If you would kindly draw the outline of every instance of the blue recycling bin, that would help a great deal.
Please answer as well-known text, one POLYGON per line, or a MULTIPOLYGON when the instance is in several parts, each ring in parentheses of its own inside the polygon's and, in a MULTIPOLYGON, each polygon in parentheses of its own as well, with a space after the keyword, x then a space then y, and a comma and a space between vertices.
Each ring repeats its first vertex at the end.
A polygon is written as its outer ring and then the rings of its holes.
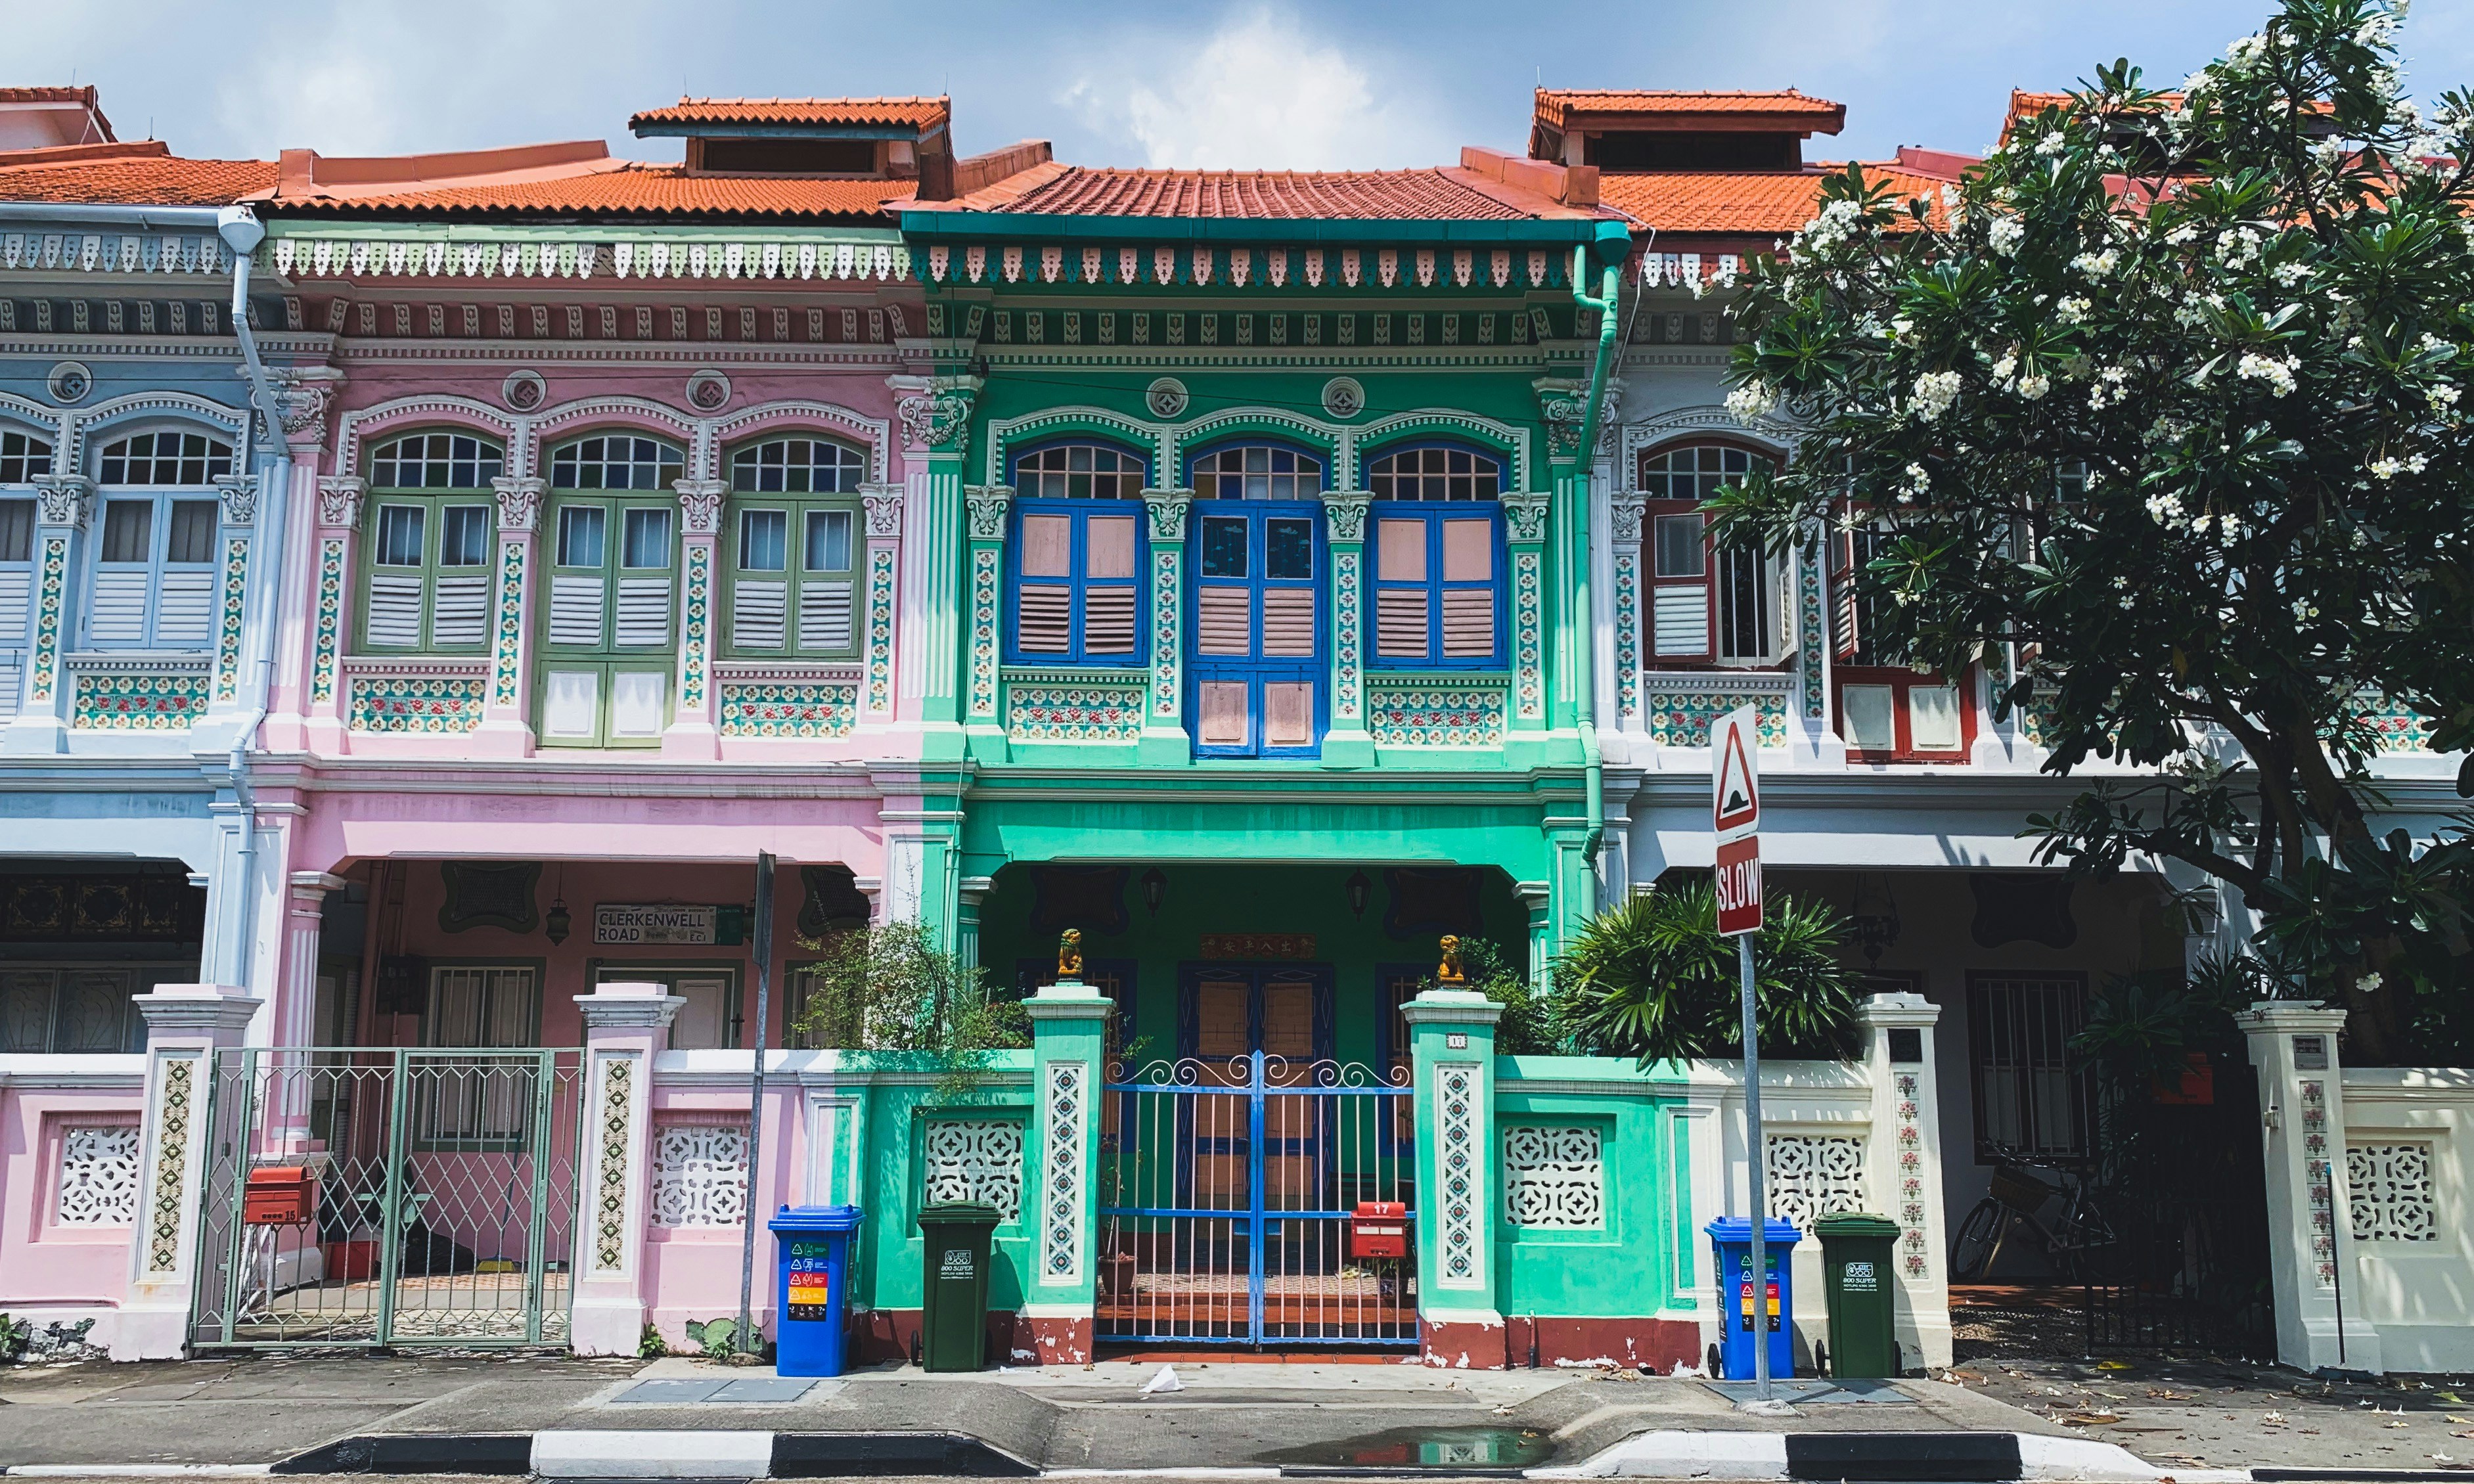
POLYGON ((1757 1302, 1750 1262, 1752 1228, 1749 1217, 1726 1217, 1713 1221, 1704 1229, 1714 1244, 1723 1330, 1718 1354, 1724 1380, 1753 1379, 1756 1368, 1754 1348, 1758 1315, 1763 1315, 1771 1375, 1775 1378, 1793 1375, 1792 1272, 1791 1252, 1801 1235, 1794 1223, 1778 1217, 1768 1218, 1763 1229, 1766 1281, 1758 1285, 1764 1302, 1757 1302))
POLYGON ((777 1239, 776 1372, 783 1376, 830 1377, 843 1375, 851 1246, 864 1214, 855 1205, 785 1207, 767 1223, 777 1239))

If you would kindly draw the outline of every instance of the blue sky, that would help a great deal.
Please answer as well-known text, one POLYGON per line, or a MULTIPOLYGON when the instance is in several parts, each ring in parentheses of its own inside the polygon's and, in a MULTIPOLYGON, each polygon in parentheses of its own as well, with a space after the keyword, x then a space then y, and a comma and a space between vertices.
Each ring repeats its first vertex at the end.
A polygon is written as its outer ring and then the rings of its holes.
MULTIPOLYGON (((122 137, 158 134, 184 155, 258 156, 303 145, 330 154, 404 153, 601 135, 622 156, 676 158, 677 141, 636 141, 623 131, 627 113, 681 95, 828 95, 951 91, 964 153, 1031 136, 1054 139, 1060 158, 1083 163, 1338 168, 1449 162, 1462 143, 1523 146, 1530 86, 1797 87, 1848 105, 1848 131, 1812 153, 1880 158, 1903 142, 1978 152, 1993 139, 2010 86, 2062 86, 2126 54, 2160 80, 2175 80, 2260 23, 2266 0, 1693 0, 1574 6, 1441 0, 1401 3, 1128 6, 1089 0, 1039 4, 633 0, 303 4, 276 0, 0 0, 1 84, 95 83, 122 137)), ((2474 81, 2474 0, 2419 0, 2404 35, 2409 81, 2419 96, 2474 81)))

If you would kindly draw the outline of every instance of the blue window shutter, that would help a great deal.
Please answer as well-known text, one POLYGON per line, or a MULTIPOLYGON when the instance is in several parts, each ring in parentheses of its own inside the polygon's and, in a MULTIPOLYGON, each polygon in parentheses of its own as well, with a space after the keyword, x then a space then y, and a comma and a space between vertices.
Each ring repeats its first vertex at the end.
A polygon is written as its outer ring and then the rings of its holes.
POLYGON ((1082 499, 1017 500, 1008 558, 1011 568, 1007 619, 1006 655, 1012 663, 1133 666, 1147 663, 1143 612, 1148 570, 1141 505, 1136 501, 1082 499))
POLYGON ((1384 502, 1374 505, 1374 652, 1370 663, 1378 669, 1492 669, 1503 664, 1506 561, 1500 508, 1491 503, 1384 502))

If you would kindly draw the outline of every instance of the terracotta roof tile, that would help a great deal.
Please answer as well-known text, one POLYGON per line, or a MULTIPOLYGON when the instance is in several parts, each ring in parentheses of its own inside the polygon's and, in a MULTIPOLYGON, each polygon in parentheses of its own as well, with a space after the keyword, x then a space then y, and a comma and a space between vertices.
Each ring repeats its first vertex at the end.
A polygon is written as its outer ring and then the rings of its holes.
POLYGON ((1489 220, 1521 220, 1532 214, 1568 214, 1540 199, 1541 213, 1524 212, 1459 179, 1457 170, 1424 169, 1374 172, 1263 172, 1060 167, 1049 178, 1007 199, 965 199, 959 207, 1009 213, 1160 218, 1489 220))
POLYGON ((684 98, 677 105, 640 111, 630 118, 630 130, 649 124, 710 124, 914 125, 926 130, 950 122, 950 100, 943 97, 886 97, 871 98, 807 99, 684 98))
POLYGON ((743 217, 884 220, 885 203, 908 199, 917 188, 912 182, 690 175, 683 166, 633 164, 615 169, 553 179, 279 203, 282 212, 322 216, 445 211, 504 216, 538 214, 601 214, 646 217, 743 217))
POLYGON ((1765 114, 1833 134, 1844 122, 1844 105, 1805 95, 1794 89, 1761 91, 1579 90, 1539 88, 1535 96, 1535 119, 1560 129, 1574 115, 1732 115, 1765 114))
POLYGON ((93 105, 99 100, 95 86, 0 86, 0 103, 53 103, 93 105))
MULTIPOLYGON (((1813 169, 1801 172, 1660 172, 1601 175, 1601 202, 1663 233, 1786 235, 1798 231, 1817 213, 1823 174, 1837 172, 1813 169)), ((1921 194, 1932 198, 1934 220, 1939 221, 1941 179, 1867 162, 1866 179, 1889 182, 1900 200, 1921 194)))
POLYGON ((130 158, 12 164, 0 156, 0 201, 142 205, 226 206, 274 186, 278 168, 274 161, 188 159, 145 153, 130 158))

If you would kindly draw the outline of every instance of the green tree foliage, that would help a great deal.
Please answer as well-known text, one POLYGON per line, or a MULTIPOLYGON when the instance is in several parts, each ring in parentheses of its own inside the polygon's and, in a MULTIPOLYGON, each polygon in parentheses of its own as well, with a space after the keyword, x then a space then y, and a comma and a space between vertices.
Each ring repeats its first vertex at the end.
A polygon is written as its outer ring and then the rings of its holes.
POLYGON ((1980 169, 1930 199, 1900 200, 1851 165, 1780 261, 1753 265, 1731 406, 1796 424, 1797 459, 1714 500, 1721 539, 1783 547, 1867 534, 1856 609, 1867 646, 1892 663, 1990 670, 2002 710, 2035 707, 2055 774, 2105 758, 2149 768, 2138 783, 2099 782, 2028 826, 2045 859, 2105 874, 2139 857, 2179 861, 2227 885, 2263 921, 2254 948, 2279 986, 2345 1004, 2354 1058, 2385 1062, 2439 1050, 2447 1009, 2473 987, 2463 910, 2474 889, 2474 840, 2373 834, 2374 696, 2410 709, 2438 751, 2474 743, 2474 494, 2464 386, 2474 335, 2474 226, 2467 223, 2474 100, 2452 91, 2427 120, 2402 96, 2394 39, 2405 7, 2383 0, 2288 0, 2265 26, 2171 93, 2148 89, 2127 61, 2012 131, 1980 169))
MULTIPOLYGON (((1636 1057, 1643 1066, 1661 1060, 1741 1056, 1739 957, 1734 939, 1718 936, 1714 888, 1706 878, 1643 892, 1588 921, 1556 965, 1556 1014, 1572 1044, 1589 1054, 1636 1057)), ((1775 896, 1755 944, 1757 1001, 1762 1056, 1788 1058, 1839 1058, 1855 1052, 1858 975, 1839 961, 1845 928, 1834 909, 1817 900, 1775 896)))
POLYGON ((982 970, 964 965, 958 956, 939 951, 924 924, 896 922, 833 933, 799 945, 814 955, 808 1001, 790 1028, 813 1048, 934 1053, 945 1060, 950 1093, 970 1086, 989 1052, 1031 1044, 1029 1017, 1020 1002, 993 998, 982 970))

